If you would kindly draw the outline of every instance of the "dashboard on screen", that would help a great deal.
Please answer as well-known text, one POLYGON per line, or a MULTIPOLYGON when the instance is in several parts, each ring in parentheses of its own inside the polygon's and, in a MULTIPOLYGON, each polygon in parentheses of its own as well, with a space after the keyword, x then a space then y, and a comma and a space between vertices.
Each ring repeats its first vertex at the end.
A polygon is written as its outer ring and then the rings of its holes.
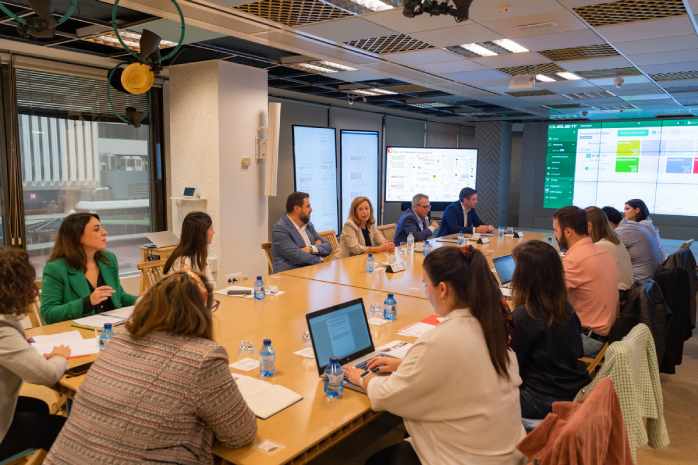
POLYGON ((477 149, 455 149, 412 147, 387 147, 385 201, 391 201, 402 202, 411 201, 413 196, 419 193, 427 194, 431 202, 452 202, 457 200, 461 189, 465 187, 476 188, 477 166, 477 149))
POLYGON ((341 210, 342 214, 341 219, 342 225, 349 217, 349 212, 353 199, 360 197, 368 197, 373 206, 375 216, 378 209, 378 181, 379 133, 375 131, 364 131, 340 130, 341 176, 341 193, 342 205, 341 210))
POLYGON ((331 128, 293 126, 294 175, 296 191, 308 193, 310 197, 310 203, 313 210, 311 214, 311 221, 317 232, 329 230, 339 231, 338 218, 338 192, 335 129, 331 128))
POLYGON ((584 208, 591 205, 601 206, 610 205, 622 210, 625 201, 635 198, 643 199, 652 213, 674 215, 698 215, 698 119, 691 120, 638 121, 560 124, 550 124, 548 128, 544 191, 544 207, 557 209, 569 205, 575 205, 584 208))

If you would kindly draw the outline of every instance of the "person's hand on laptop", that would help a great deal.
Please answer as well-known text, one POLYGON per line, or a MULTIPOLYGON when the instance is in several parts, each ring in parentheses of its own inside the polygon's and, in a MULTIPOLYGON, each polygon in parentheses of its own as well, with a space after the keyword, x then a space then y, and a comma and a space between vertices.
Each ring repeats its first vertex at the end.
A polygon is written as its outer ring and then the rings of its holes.
POLYGON ((352 365, 344 365, 343 370, 344 374, 351 383, 356 385, 361 386, 361 381, 360 379, 365 370, 359 369, 352 365))
POLYGON ((396 371, 402 362, 402 359, 398 359, 390 357, 375 357, 369 361, 367 365, 367 369, 372 371, 377 368, 378 372, 386 373, 390 373, 396 371))

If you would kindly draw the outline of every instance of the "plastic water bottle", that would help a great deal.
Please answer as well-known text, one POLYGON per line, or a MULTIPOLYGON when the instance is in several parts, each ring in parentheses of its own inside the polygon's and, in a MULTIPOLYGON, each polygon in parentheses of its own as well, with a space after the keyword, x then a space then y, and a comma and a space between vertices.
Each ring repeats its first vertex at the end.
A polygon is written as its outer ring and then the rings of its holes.
POLYGON ((432 248, 427 239, 423 247, 423 254, 425 257, 431 252, 432 248))
POLYGON ((458 243, 457 241, 458 246, 463 246, 465 241, 464 234, 461 230, 458 234, 458 243))
POLYGON ((384 318, 389 321, 395 320, 397 315, 397 305, 392 293, 389 293, 387 298, 384 302, 384 318))
POLYGON ((257 279, 254 284, 254 296, 256 300, 263 300, 265 297, 265 285, 263 281, 262 280, 261 276, 258 276, 257 279))
POLYGON ((366 262, 366 272, 369 273, 373 273, 375 268, 375 262, 371 252, 370 254, 369 252, 366 262))
POLYGON ((547 240, 547 241, 549 245, 554 247, 554 244, 552 236, 551 238, 550 236, 547 240))
POLYGON ((327 397, 334 398, 341 397, 343 390, 344 375, 343 370, 338 361, 338 357, 330 357, 330 362, 327 366, 324 372, 325 376, 324 387, 324 391, 327 397))
POLYGON ((114 335, 114 332, 112 328, 112 323, 104 323, 104 328, 99 337, 99 341, 98 342, 100 351, 104 350, 106 346, 110 341, 114 335))
POLYGON ((503 225, 499 225, 498 231, 498 235, 499 237, 503 237, 504 233, 504 229, 503 225))
POLYGON ((260 375, 263 377, 269 377, 275 375, 275 352, 271 344, 271 340, 266 338, 263 342, 263 346, 260 351, 259 362, 260 375))
POLYGON ((414 249, 414 244, 415 240, 413 235, 414 234, 410 232, 407 238, 408 253, 409 251, 410 255, 413 251, 414 249))

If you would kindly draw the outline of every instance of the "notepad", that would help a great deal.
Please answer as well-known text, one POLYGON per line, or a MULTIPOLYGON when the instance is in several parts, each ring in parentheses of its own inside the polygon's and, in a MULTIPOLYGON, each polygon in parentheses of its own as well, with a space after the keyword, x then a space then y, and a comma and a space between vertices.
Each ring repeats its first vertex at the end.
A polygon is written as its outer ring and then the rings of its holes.
POLYGON ((85 329, 92 329, 96 328, 104 327, 105 323, 111 323, 113 328, 114 327, 124 324, 126 319, 121 317, 109 316, 102 314, 97 314, 99 315, 94 315, 77 319, 71 321, 71 326, 80 328, 85 329))
POLYGON ((94 338, 90 339, 83 339, 79 331, 71 331, 52 335, 40 336, 34 336, 32 339, 37 342, 31 344, 41 355, 51 353, 54 347, 62 345, 70 347, 71 351, 70 359, 86 356, 99 353, 98 340, 94 338))
POLYGON ((132 314, 134 310, 135 306, 131 306, 125 307, 119 309, 111 310, 98 315, 105 316, 109 316, 114 317, 121 318, 125 320, 129 318, 132 314))
POLYGON ((296 403, 304 398, 295 392, 283 386, 273 384, 247 376, 231 373, 237 384, 242 396, 255 415, 261 419, 266 419, 296 403))

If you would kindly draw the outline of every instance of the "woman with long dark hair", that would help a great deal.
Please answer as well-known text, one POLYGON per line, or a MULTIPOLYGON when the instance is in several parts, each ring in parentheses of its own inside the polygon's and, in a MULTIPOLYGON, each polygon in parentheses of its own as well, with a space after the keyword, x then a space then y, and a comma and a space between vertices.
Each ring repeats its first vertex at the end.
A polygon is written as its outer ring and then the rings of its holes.
POLYGON ((208 265, 208 245, 211 244, 214 233, 212 220, 210 216, 203 212, 192 212, 187 214, 183 222, 180 242, 168 259, 163 270, 165 274, 177 271, 187 266, 194 271, 204 274, 213 287, 217 286, 208 265))
POLYGON ((513 315, 515 327, 511 335, 511 346, 515 352, 518 360, 519 373, 523 381, 519 388, 522 417, 532 419, 542 419, 552 411, 552 403, 558 401, 572 401, 580 389, 590 382, 589 374, 577 361, 583 354, 580 321, 568 299, 563 265, 556 249, 541 241, 531 240, 518 245, 512 253, 516 265, 512 280, 512 295, 515 308, 513 315))
POLYGON ((41 313, 46 324, 61 322, 133 305, 137 297, 126 293, 120 285, 118 262, 114 253, 106 251, 106 241, 107 231, 102 228, 99 216, 92 213, 74 213, 64 218, 58 232, 51 255, 43 271, 41 313))
POLYGON ((633 285, 633 274, 631 258, 625 246, 616 232, 612 228, 606 215, 601 209, 595 206, 585 207, 589 228, 589 236, 594 243, 602 247, 612 255, 617 266, 618 282, 619 293, 624 293, 633 285))
POLYGON ((659 251, 660 260, 661 264, 665 261, 666 257, 665 253, 662 248, 661 239, 659 235, 659 230, 654 225, 650 216, 649 210, 644 201, 640 199, 631 199, 625 203, 623 214, 628 221, 634 221, 642 225, 648 230, 655 240, 659 251))
POLYGON ((352 383, 359 384, 366 390, 373 410, 390 412, 403 417, 409 438, 372 456, 366 464, 398 463, 403 464, 424 464, 467 463, 509 465, 524 463, 524 458, 515 446, 525 435, 521 422, 518 387, 521 383, 515 354, 508 349, 507 341, 512 321, 495 279, 483 254, 469 245, 461 248, 443 247, 435 250, 424 259, 423 275, 426 297, 442 320, 436 327, 418 338, 403 360, 382 357, 372 359, 366 368, 392 374, 383 377, 349 366, 345 367, 345 374, 352 383))

